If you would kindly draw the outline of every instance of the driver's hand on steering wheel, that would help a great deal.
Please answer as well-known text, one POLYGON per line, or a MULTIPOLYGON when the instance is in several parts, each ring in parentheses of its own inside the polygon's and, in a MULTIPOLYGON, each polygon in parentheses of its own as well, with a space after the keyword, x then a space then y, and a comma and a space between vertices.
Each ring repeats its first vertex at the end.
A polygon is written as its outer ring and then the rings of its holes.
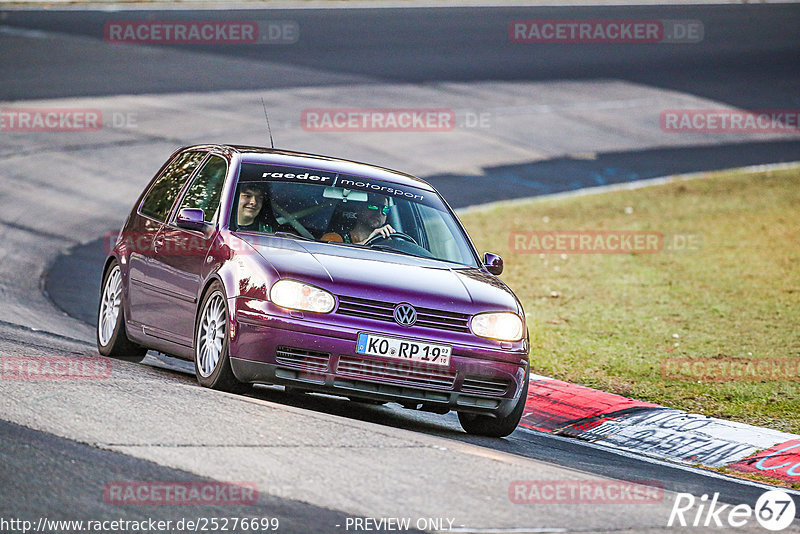
POLYGON ((396 232, 390 224, 387 224, 378 228, 377 228, 370 233, 365 242, 367 242, 374 237, 379 236, 384 238, 388 238, 391 234, 396 232))

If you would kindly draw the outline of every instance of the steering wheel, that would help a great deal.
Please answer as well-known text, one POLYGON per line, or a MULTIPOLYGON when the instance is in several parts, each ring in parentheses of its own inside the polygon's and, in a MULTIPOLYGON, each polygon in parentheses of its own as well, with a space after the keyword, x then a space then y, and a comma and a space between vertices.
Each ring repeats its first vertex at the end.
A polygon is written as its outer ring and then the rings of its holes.
POLYGON ((363 243, 364 246, 369 246, 375 242, 381 239, 398 239, 410 242, 416 245, 419 245, 411 236, 405 233, 401 232, 391 232, 388 237, 384 237, 379 234, 374 236, 363 243))

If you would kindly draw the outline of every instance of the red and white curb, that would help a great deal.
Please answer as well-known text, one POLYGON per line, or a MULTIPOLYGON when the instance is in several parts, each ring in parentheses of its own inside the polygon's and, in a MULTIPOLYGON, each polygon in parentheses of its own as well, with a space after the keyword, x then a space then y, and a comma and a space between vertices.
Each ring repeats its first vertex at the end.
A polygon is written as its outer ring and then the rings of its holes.
POLYGON ((791 483, 800 483, 800 436, 773 430, 685 412, 604 392, 538 375, 531 375, 527 400, 520 425, 526 428, 575 438, 657 458, 713 468, 723 466, 735 471, 759 474, 791 483))

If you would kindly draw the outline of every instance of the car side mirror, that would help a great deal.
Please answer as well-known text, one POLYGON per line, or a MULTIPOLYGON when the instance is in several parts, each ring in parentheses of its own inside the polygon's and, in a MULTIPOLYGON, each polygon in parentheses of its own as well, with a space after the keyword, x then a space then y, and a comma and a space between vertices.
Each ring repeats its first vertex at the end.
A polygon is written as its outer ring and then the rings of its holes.
POLYGON ((198 208, 182 208, 179 212, 176 219, 176 223, 178 227, 186 229, 203 231, 205 229, 204 214, 203 210, 198 208))
POLYGON ((500 275, 503 271, 503 262, 502 258, 498 255, 487 251, 484 255, 483 260, 484 264, 489 272, 494 275, 500 275))

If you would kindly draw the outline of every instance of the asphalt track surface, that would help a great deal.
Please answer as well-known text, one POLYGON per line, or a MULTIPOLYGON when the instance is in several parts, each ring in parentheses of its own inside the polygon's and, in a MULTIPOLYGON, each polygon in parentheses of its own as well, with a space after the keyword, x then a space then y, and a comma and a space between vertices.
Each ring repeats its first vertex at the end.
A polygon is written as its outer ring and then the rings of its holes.
MULTIPOLYGON (((9 500, 0 509, 3 517, 46 517, 51 520, 82 520, 125 517, 128 521, 146 521, 154 516, 143 507, 133 508, 118 516, 110 514, 107 505, 96 497, 103 494, 105 483, 112 475, 117 480, 124 479, 134 473, 142 480, 176 481, 188 484, 214 483, 213 481, 184 472, 166 468, 157 464, 57 437, 6 422, 0 422, 0 456, 2 460, 0 475, 6 495, 19 495, 27 498, 9 500), (42 491, 42 480, 49 481, 46 492, 42 491), (67 512, 78 509, 79 513, 67 512)), ((279 521, 281 531, 297 533, 324 531, 337 524, 345 524, 346 514, 274 497, 267 497, 254 505, 225 506, 219 505, 191 505, 179 507, 166 507, 157 514, 158 520, 177 522, 184 518, 254 516, 274 518, 279 521)))
MULTIPOLYGON (((49 12, 5 11, 0 14, 0 100, 9 101, 72 97, 94 97, 310 87, 339 87, 346 92, 356 79, 362 84, 506 81, 540 81, 617 79, 697 96, 732 106, 753 109, 800 108, 800 8, 794 4, 736 6, 443 9, 375 10, 295 10, 236 13, 236 18, 295 20, 302 29, 302 38, 293 46, 184 47, 186 64, 176 64, 171 56, 135 64, 124 47, 109 46, 92 55, 84 54, 82 38, 101 40, 103 22, 123 18, 215 18, 223 15, 205 12, 49 12), (507 42, 507 21, 528 18, 597 18, 694 19, 703 21, 706 36, 700 45, 546 45, 535 48, 507 42), (191 68, 193 55, 230 58, 230 66, 202 74, 191 68), (269 69, 246 69, 258 63, 308 68, 307 75, 269 76, 269 69), (23 47, 16 39, 30 29, 51 32, 58 44, 33 40, 23 47)), ((719 492, 722 502, 753 504, 764 489, 732 479, 628 456, 554 436, 519 430, 506 440, 475 439, 460 432, 454 414, 442 417, 385 407, 363 406, 323 396, 287 397, 280 388, 260 387, 243 400, 286 410, 300 418, 306 413, 385 430, 388 449, 396 440, 444 443, 458 451, 461 443, 477 456, 497 454, 542 462, 539 469, 560 477, 555 466, 622 480, 658 480, 666 490, 696 494, 719 492)), ((136 428, 127 441, 98 443, 76 431, 69 439, 6 422, 0 424, 2 451, 0 516, 13 517, 59 516, 67 519, 138 518, 155 515, 145 508, 111 506, 97 498, 106 480, 207 480, 190 468, 168 468, 181 462, 151 462, 132 453, 136 428)), ((483 177, 494 180, 464 180, 465 174, 434 173, 427 176, 455 207, 685 172, 798 160, 800 141, 789 138, 601 152, 590 158, 567 157, 483 167, 483 177), (487 191, 486 183, 503 184, 487 191)), ((52 266, 34 266, 21 277, 39 280, 59 307, 86 324, 94 323, 102 245, 96 241, 72 247, 70 254, 56 257, 52 266)), ((247 514, 281 517, 281 531, 338 532, 344 518, 355 514, 279 492, 263 492, 257 509, 247 514)), ((114 374, 158 388, 158 405, 182 404, 182 398, 169 392, 188 390, 195 400, 218 399, 213 393, 195 387, 184 362, 150 357, 146 366, 119 365, 114 374)), ((70 335, 34 331, 13 321, 0 322, 0 346, 4 355, 28 354, 92 355, 93 348, 85 333, 70 335)), ((583 526, 568 523, 567 530, 616 531, 657 530, 637 517, 613 526, 604 509, 586 508, 583 526)), ((49 406, 47 397, 63 395, 57 390, 43 391, 34 399, 6 389, 8 421, 27 404, 49 406)), ((158 518, 238 514, 237 509, 159 507, 158 518)), ((42 413, 40 419, 68 417, 73 409, 78 424, 86 412, 70 407, 69 397, 62 410, 42 413)), ((572 511, 555 509, 553 521, 520 525, 530 529, 556 524, 572 511)), ((389 494, 375 508, 374 514, 393 515, 389 494)), ((21 222, 4 220, 5 231, 27 229, 21 222)), ((141 427, 166 425, 164 417, 141 421, 141 427)), ((112 413, 125 407, 96 406, 112 413)), ((82 402, 93 404, 101 397, 85 397, 82 402)), ((411 454, 404 459, 411 467, 416 463, 411 454)), ((108 219, 109 231, 120 221, 108 219)), ((309 427, 309 437, 323 431, 309 427)))
MULTIPOLYGON (((798 4, 745 4, 741 5, 582 7, 379 9, 198 11, 62 12, 7 11, 0 15, 0 24, 102 38, 104 23, 116 20, 224 19, 296 21, 302 37, 293 45, 256 46, 246 45, 187 45, 189 50, 311 68, 319 72, 361 76, 376 81, 435 83, 444 81, 596 79, 614 78, 692 93, 746 109, 786 108, 798 104, 797 69, 800 59, 797 37, 800 26, 798 4), (552 44, 528 45, 509 42, 508 22, 521 19, 664 19, 701 20, 705 33, 702 43, 577 45, 552 44)), ((154 63, 133 69, 118 61, 121 47, 110 47, 104 55, 76 61, 76 45, 66 45, 42 53, 35 47, 23 50, 5 48, 2 52, 3 65, 17 74, 11 78, 4 77, 0 99, 30 99, 51 97, 228 90, 330 84, 325 78, 283 79, 267 71, 235 72, 200 72, 187 66, 154 63)))

